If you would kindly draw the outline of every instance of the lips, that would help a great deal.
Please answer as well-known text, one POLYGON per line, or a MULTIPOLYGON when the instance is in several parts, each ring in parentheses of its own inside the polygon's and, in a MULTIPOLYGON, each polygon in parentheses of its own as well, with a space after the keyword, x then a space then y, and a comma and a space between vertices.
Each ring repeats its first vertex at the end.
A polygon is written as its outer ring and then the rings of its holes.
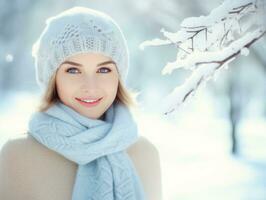
POLYGON ((97 100, 101 98, 89 97, 84 97, 82 98, 77 98, 75 99, 82 100, 97 100))
POLYGON ((95 106, 99 104, 103 97, 101 98, 97 98, 99 99, 95 98, 94 99, 92 98, 75 98, 80 104, 86 107, 91 107, 95 106), (90 102, 85 102, 81 100, 87 100, 85 99, 90 100, 96 100, 98 101, 90 102))

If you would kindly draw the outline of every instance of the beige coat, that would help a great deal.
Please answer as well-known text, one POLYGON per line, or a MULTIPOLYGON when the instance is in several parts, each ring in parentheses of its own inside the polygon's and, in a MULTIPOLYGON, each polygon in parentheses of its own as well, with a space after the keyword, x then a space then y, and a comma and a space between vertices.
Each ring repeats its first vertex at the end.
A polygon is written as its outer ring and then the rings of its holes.
MULTIPOLYGON (((11 139, 5 144, 0 152, 0 200, 71 200, 71 196, 77 168, 77 164, 68 160, 62 156, 39 143, 31 136, 26 134, 25 134, 18 136, 11 139)), ((155 146, 144 137, 141 137, 137 142, 127 149, 127 151, 132 160, 143 183, 145 192, 148 196, 148 200, 162 200, 161 172, 159 154, 155 146)))

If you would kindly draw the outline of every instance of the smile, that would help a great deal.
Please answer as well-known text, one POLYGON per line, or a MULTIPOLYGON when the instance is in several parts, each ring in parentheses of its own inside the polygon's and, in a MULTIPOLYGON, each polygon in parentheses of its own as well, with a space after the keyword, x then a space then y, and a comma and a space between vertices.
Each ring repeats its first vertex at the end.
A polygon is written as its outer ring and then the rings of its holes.
POLYGON ((83 100, 76 98, 75 98, 80 104, 86 107, 92 107, 98 105, 102 99, 102 98, 97 99, 99 100, 83 100))

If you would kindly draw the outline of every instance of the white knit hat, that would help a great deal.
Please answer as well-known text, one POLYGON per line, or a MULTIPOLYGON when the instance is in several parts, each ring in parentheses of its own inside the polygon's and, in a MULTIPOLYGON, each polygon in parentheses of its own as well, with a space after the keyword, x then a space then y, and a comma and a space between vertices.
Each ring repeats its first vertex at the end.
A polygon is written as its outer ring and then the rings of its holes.
POLYGON ((101 53, 112 58, 116 63, 117 68, 120 75, 121 80, 124 84, 128 73, 129 63, 129 53, 125 37, 117 23, 109 16, 99 11, 84 7, 73 7, 73 8, 66 10, 59 14, 46 20, 46 26, 39 38, 33 46, 32 51, 32 55, 35 59, 36 80, 42 90, 46 90, 49 81, 54 72, 67 57, 80 53, 92 52, 101 53))

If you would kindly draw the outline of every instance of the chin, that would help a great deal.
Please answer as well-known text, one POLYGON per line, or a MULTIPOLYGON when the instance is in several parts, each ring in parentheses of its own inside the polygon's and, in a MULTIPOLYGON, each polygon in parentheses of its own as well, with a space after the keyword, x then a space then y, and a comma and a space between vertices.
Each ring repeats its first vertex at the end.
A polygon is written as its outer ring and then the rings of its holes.
POLYGON ((94 119, 97 120, 95 119, 100 119, 103 115, 99 115, 95 116, 86 116, 89 118, 94 119))
POLYGON ((86 117, 93 119, 98 119, 105 113, 99 112, 101 113, 93 112, 89 111, 91 110, 86 110, 86 112, 83 108, 83 110, 80 111, 82 112, 78 112, 81 114, 86 117))

